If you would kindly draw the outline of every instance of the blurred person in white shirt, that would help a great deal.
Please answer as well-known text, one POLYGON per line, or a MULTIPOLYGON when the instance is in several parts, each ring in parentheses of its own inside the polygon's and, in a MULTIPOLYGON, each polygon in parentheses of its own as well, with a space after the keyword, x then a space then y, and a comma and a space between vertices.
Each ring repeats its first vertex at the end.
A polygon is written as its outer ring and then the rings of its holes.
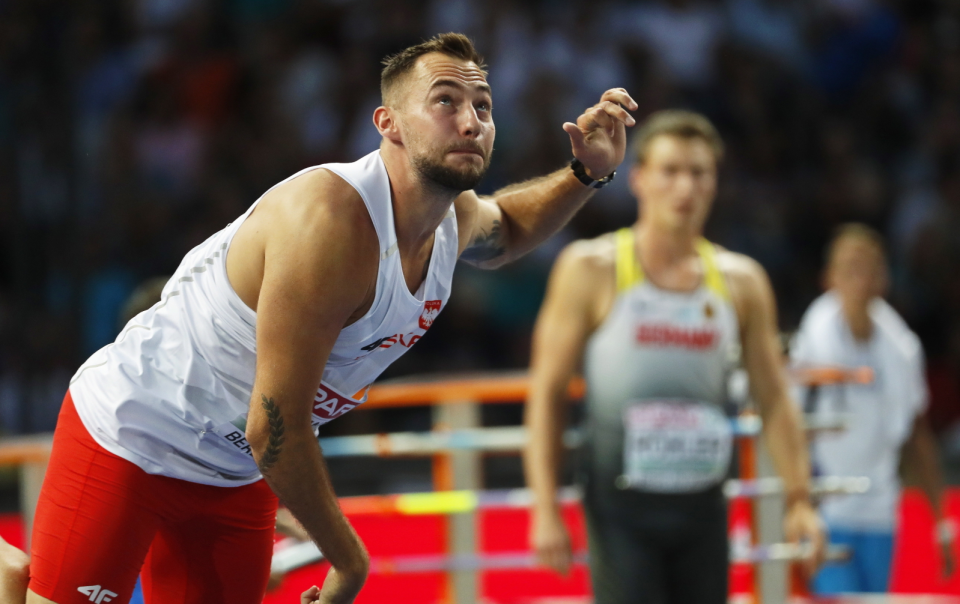
POLYGON ((831 541, 849 546, 853 552, 851 561, 825 566, 814 579, 814 590, 821 594, 849 592, 882 592, 888 589, 897 511, 901 488, 898 470, 901 458, 928 499, 938 522, 934 538, 940 546, 944 575, 952 574, 954 563, 952 548, 955 526, 946 516, 937 446, 925 416, 928 400, 923 351, 919 339, 883 297, 889 283, 883 238, 871 228, 857 223, 841 226, 829 247, 825 277, 826 292, 813 302, 804 315, 790 354, 794 366, 870 367, 874 375, 872 383, 823 386, 796 397, 821 417, 847 418, 846 430, 818 434, 811 445, 814 470, 825 475, 868 476, 872 485, 866 494, 830 497, 822 503, 821 512, 830 529, 831 541))

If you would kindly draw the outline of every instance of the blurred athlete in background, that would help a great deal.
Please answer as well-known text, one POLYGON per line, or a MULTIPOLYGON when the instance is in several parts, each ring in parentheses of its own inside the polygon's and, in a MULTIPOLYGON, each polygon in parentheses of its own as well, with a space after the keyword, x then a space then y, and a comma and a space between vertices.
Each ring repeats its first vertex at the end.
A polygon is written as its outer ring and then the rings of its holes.
POLYGON ((66 604, 128 599, 141 568, 146 603, 260 604, 268 578, 278 497, 284 502, 332 564, 322 588, 307 590, 303 601, 327 604, 351 602, 365 581, 369 562, 362 543, 339 509, 316 437, 318 427, 363 403, 367 386, 424 333, 446 303, 456 258, 491 269, 526 253, 563 225, 622 160, 633 101, 624 89, 610 89, 574 123, 565 123, 576 161, 555 173, 479 198, 473 191, 489 165, 494 137, 491 94, 481 58, 465 36, 446 33, 388 58, 381 79, 383 102, 372 118, 382 137, 380 149, 352 164, 328 164, 302 171, 270 189, 243 216, 188 253, 163 290, 162 301, 130 321, 115 342, 92 356, 74 376, 60 415, 34 525, 27 602, 66 604))
POLYGON ((919 339, 883 297, 889 284, 882 236, 868 226, 852 224, 840 228, 829 248, 825 276, 826 292, 811 304, 805 314, 790 353, 794 365, 870 367, 875 375, 873 383, 824 386, 798 397, 809 405, 808 413, 847 416, 846 430, 818 434, 812 445, 814 467, 824 475, 865 476, 872 480, 869 493, 829 497, 822 504, 820 510, 829 527, 832 542, 848 545, 854 552, 850 561, 825 566, 816 576, 813 589, 822 594, 849 592, 884 592, 888 590, 896 515, 900 494, 898 471, 902 455, 904 464, 926 495, 938 520, 938 535, 945 574, 952 574, 954 525, 946 516, 937 446, 925 416, 928 399, 923 351, 919 339))
POLYGON ((651 116, 638 132, 629 186, 639 201, 639 221, 630 228, 568 246, 555 263, 534 333, 531 385, 526 421, 532 435, 525 458, 528 481, 535 494, 530 542, 543 563, 564 574, 571 566, 571 544, 556 497, 568 383, 582 363, 587 384, 583 473, 592 583, 597 604, 649 603, 694 604, 725 603, 727 598, 728 552, 726 503, 720 486, 728 473, 732 446, 731 422, 723 413, 729 372, 736 364, 740 351, 762 419, 767 445, 786 488, 785 532, 789 540, 810 539, 815 549, 808 568, 818 565, 824 547, 820 521, 809 499, 809 465, 800 419, 784 378, 773 294, 764 270, 753 259, 718 248, 701 237, 715 195, 723 142, 705 116, 684 111, 662 111, 651 116))

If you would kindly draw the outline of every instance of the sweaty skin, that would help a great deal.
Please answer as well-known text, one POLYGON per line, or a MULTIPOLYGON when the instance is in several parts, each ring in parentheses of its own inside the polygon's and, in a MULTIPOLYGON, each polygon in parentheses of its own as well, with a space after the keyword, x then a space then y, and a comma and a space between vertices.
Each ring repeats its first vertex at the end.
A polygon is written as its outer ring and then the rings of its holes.
MULTIPOLYGON (((566 387, 580 365, 586 343, 610 312, 616 296, 615 245, 612 235, 606 235, 596 239, 576 242, 566 248, 555 263, 534 332, 531 366, 531 388, 526 409, 530 440, 524 457, 527 479, 535 495, 530 540, 542 563, 563 574, 569 571, 572 561, 570 541, 556 497, 562 453, 561 435, 566 423, 566 387)), ((790 397, 783 370, 778 340, 775 299, 763 267, 749 257, 718 249, 717 264, 725 276, 738 317, 744 365, 749 375, 753 399, 759 403, 767 444, 792 504, 785 513, 785 536, 792 541, 809 537, 817 553, 807 566, 810 573, 822 559, 824 542, 820 521, 808 498, 809 463, 798 412, 790 397)), ((702 281, 702 266, 694 245, 701 234, 716 192, 716 165, 710 146, 701 139, 659 135, 649 142, 645 163, 630 172, 631 189, 640 202, 641 220, 634 226, 638 254, 647 277, 661 289, 682 292, 694 291, 702 281)))

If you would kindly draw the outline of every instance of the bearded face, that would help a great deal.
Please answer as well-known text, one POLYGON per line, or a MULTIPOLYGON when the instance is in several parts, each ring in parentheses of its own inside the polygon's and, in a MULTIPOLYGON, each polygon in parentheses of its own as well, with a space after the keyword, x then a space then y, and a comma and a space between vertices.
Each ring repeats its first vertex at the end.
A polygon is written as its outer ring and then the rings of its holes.
POLYGON ((409 74, 387 99, 393 117, 400 127, 396 132, 401 136, 392 140, 401 146, 420 184, 436 192, 457 195, 478 185, 489 167, 495 133, 492 115, 492 98, 484 73, 475 63, 435 52, 421 56, 409 74))
POLYGON ((432 153, 428 151, 416 154, 412 159, 413 164, 419 175, 425 182, 446 190, 457 193, 473 189, 477 186, 485 175, 490 165, 490 155, 477 143, 473 141, 465 141, 460 143, 432 153), (482 162, 471 159, 470 153, 476 153, 481 158, 482 162))

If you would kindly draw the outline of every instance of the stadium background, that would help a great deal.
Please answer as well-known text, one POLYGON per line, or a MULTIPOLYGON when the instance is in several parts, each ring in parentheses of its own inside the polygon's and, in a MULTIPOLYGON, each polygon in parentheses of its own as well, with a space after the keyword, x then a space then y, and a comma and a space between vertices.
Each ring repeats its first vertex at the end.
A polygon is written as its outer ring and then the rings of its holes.
MULTIPOLYGON (((872 225, 888 236, 893 273, 892 302, 921 336, 928 356, 932 419, 952 483, 960 478, 960 2, 953 0, 690 0, 633 1, 513 0, 0 0, 0 432, 10 434, 50 431, 72 371, 87 355, 115 338, 122 303, 141 280, 171 272, 186 251, 239 215, 268 187, 307 165, 356 159, 379 144, 369 116, 379 103, 379 62, 384 56, 440 31, 461 31, 472 36, 489 63, 498 132, 493 164, 481 192, 561 167, 571 154, 561 123, 574 118, 609 86, 625 86, 640 104, 638 119, 659 108, 682 106, 705 112, 717 124, 729 146, 708 237, 760 261, 773 278, 783 330, 794 329, 805 306, 819 293, 823 247, 835 225, 854 220, 872 225)), ((622 177, 598 194, 564 231, 528 257, 497 273, 460 267, 451 303, 430 331, 386 376, 525 367, 529 336, 551 262, 564 243, 628 224, 637 212, 622 177)), ((429 489, 429 460, 334 462, 338 493, 349 494, 429 489)), ((330 425, 327 434, 430 428, 427 409, 358 413, 330 425)), ((488 487, 519 486, 521 477, 515 458, 487 459, 488 487)), ((483 410, 486 424, 518 422, 519 405, 483 410)), ((15 478, 0 474, 3 507, 16 507, 15 478)))

